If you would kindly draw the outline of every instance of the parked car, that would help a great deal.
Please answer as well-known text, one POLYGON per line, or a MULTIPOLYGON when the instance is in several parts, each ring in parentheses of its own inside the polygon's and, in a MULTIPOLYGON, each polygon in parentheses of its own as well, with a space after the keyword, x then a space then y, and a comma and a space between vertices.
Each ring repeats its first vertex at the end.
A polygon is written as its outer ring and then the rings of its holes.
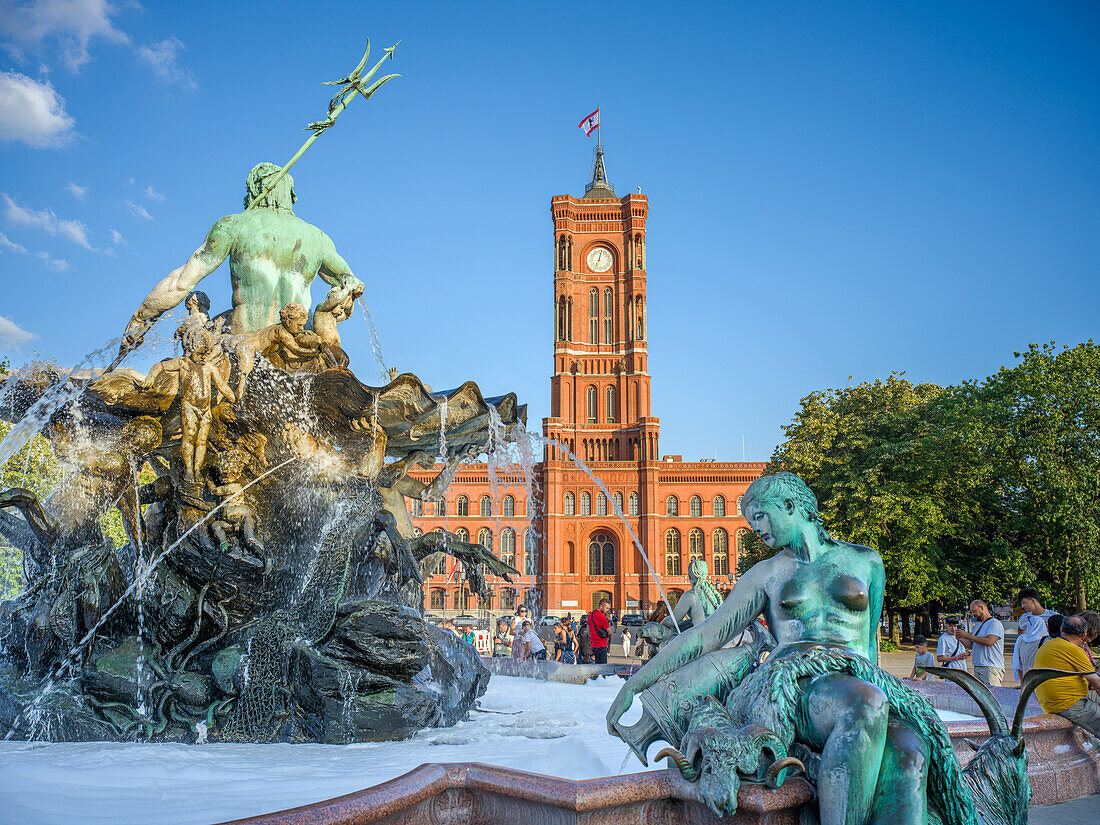
POLYGON ((440 625, 444 620, 443 618, 434 614, 428 613, 424 615, 424 622, 434 625, 440 625))
POLYGON ((647 620, 644 614, 638 613, 627 613, 622 616, 621 624, 624 626, 636 626, 640 627, 645 625, 647 620))
POLYGON ((560 617, 547 615, 538 620, 538 627, 547 627, 555 625, 559 621, 560 617))
POLYGON ((456 617, 452 620, 454 625, 456 628, 479 627, 479 621, 476 616, 468 615, 461 615, 456 617))

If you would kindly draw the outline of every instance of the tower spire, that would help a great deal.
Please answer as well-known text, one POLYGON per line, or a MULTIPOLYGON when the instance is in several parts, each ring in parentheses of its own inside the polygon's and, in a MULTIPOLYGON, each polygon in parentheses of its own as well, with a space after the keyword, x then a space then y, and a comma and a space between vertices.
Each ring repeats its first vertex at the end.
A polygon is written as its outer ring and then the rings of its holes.
POLYGON ((584 199, 609 198, 616 197, 613 187, 608 181, 603 158, 604 147, 598 143, 594 151, 594 162, 591 181, 585 187, 584 199))

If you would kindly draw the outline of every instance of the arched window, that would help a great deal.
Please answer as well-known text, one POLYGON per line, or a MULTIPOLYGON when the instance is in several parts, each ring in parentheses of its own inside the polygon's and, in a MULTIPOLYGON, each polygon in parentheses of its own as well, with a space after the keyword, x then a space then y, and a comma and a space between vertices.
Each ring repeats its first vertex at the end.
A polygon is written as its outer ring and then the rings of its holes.
POLYGON ((510 610, 515 607, 516 590, 509 588, 501 590, 501 609, 510 610))
POLYGON ((721 495, 716 495, 713 500, 713 515, 715 516, 724 517, 726 513, 725 510, 725 498, 721 495))
POLYGON ((742 495, 737 497, 736 504, 736 515, 739 516, 743 515, 742 510, 742 504, 744 496, 742 495))
POLYGON ((607 515, 607 500, 605 495, 602 491, 597 493, 597 515, 607 515))
POLYGON ((736 551, 739 558, 744 555, 745 549, 745 544, 748 533, 745 529, 739 529, 736 534, 736 551))
POLYGON ((665 559, 666 575, 681 575, 681 561, 680 554, 681 544, 679 531, 673 528, 667 531, 665 536, 666 544, 666 552, 665 559))
POLYGON ((557 310, 557 340, 563 341, 567 340, 567 301, 564 296, 558 299, 557 310))
POLYGON ((501 533, 501 560, 506 563, 514 567, 516 562, 515 533, 511 528, 504 528, 501 533))
POLYGON ((615 506, 616 510, 616 514, 621 514, 624 512, 623 503, 623 496, 621 492, 616 492, 614 495, 615 506))
POLYGON ((456 592, 456 609, 464 610, 468 609, 469 603, 469 592, 464 585, 456 592))
POLYGON ((435 610, 440 610, 445 609, 445 590, 439 588, 431 589, 429 608, 435 610))
POLYGON ((463 495, 457 499, 457 515, 462 516, 469 516, 469 500, 467 496, 463 495))
POLYGON ((728 537, 727 532, 723 529, 719 528, 714 530, 712 535, 713 555, 713 568, 712 573, 716 576, 729 576, 728 545, 728 537))
POLYGON ((503 515, 507 517, 513 517, 515 514, 515 500, 513 496, 507 495, 503 502, 503 515))
POLYGON ((483 517, 491 516, 492 512, 492 504, 490 496, 484 494, 480 499, 480 515, 483 517))
POLYGON ((575 511, 575 500, 573 492, 567 492, 564 497, 564 515, 574 515, 575 511))
POLYGON ((697 495, 693 495, 689 501, 689 509, 691 517, 701 517, 702 513, 701 498, 697 495))
POLYGON ((430 560, 427 566, 426 576, 446 575, 446 555, 442 553, 438 553, 428 557, 430 560))
POLYGON ((525 554, 524 561, 524 573, 528 576, 535 576, 537 573, 537 540, 531 529, 525 532, 524 549, 525 554))
POLYGON ((591 515, 591 495, 587 492, 582 492, 580 503, 580 515, 591 515))
POLYGON ((558 254, 558 270, 564 270, 567 268, 566 261, 566 248, 567 244, 566 237, 564 234, 559 237, 558 254))
POLYGON ((617 419, 616 389, 612 386, 606 387, 606 423, 614 423, 617 419))
POLYGON ((704 560, 704 537, 701 529, 695 528, 689 534, 689 561, 704 560))
POLYGON ((492 531, 487 528, 483 528, 479 530, 478 539, 478 543, 491 552, 493 548, 493 542, 492 531))
POLYGON ((635 339, 640 340, 645 339, 645 310, 644 299, 639 296, 635 301, 635 339))
POLYGON ((411 499, 410 515, 418 517, 423 515, 423 503, 419 498, 411 499))
POLYGON ((628 499, 629 505, 629 515, 636 516, 639 514, 639 499, 637 493, 631 492, 628 499))
POLYGON ((613 327, 613 294, 611 289, 607 288, 604 292, 604 343, 608 344, 612 343, 613 327))
POLYGON ((597 423, 597 403, 598 395, 596 386, 589 386, 586 393, 587 409, 587 423, 597 423))
POLYGON ((439 498, 436 503, 436 514, 439 516, 445 516, 447 513, 447 503, 445 498, 439 498))
POLYGON ((678 498, 674 495, 669 495, 666 500, 666 516, 670 517, 674 517, 678 516, 678 498))
POLYGON ((601 532, 592 535, 589 544, 589 575, 615 575, 615 547, 613 538, 607 533, 601 532))
POLYGON ((599 312, 599 292, 597 288, 592 288, 589 293, 589 336, 591 344, 598 344, 599 312))

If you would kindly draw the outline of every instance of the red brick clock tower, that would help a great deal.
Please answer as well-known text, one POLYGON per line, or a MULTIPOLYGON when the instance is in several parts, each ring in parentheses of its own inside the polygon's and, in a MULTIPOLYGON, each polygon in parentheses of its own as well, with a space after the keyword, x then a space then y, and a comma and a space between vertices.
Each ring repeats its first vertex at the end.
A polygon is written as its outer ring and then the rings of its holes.
MULTIPOLYGON (((544 419, 544 435, 568 448, 590 466, 600 466, 598 474, 611 491, 629 488, 633 495, 618 499, 644 546, 656 546, 656 534, 647 542, 647 513, 656 512, 655 502, 645 501, 646 465, 658 457, 659 420, 650 415, 650 378, 647 369, 646 252, 647 196, 637 193, 618 198, 607 179, 602 146, 597 146, 592 176, 581 198, 561 194, 550 201, 555 243, 554 311, 555 335, 550 417, 544 419)), ((548 560, 547 602, 566 612, 572 607, 586 612, 595 593, 633 594, 635 603, 645 602, 647 571, 621 521, 614 514, 614 502, 596 489, 579 492, 570 501, 565 492, 584 480, 561 450, 551 447, 546 450, 544 485, 548 519, 544 522, 548 560), (576 517, 565 522, 551 517, 557 514, 576 517), (592 535, 602 535, 607 541, 592 542, 592 535)))

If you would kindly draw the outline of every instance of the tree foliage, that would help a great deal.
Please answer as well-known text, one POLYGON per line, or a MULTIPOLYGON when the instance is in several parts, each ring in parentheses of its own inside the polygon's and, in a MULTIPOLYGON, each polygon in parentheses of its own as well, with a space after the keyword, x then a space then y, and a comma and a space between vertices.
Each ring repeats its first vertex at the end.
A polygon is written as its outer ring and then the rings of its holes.
MULTIPOLYGON (((815 392, 805 397, 772 457, 768 472, 786 469, 803 477, 818 496, 824 521, 837 538, 875 547, 883 557, 887 575, 886 603, 889 609, 916 607, 932 603, 963 604, 978 596, 994 601, 1009 599, 1020 586, 1031 583, 1066 609, 1080 609, 1100 596, 1100 568, 1096 542, 1100 539, 1100 350, 1090 341, 1073 348, 1032 345, 1013 368, 1003 368, 985 380, 947 387, 910 383, 902 374, 843 388, 815 392)), ((759 542, 749 541, 746 562, 767 555, 759 542)))

